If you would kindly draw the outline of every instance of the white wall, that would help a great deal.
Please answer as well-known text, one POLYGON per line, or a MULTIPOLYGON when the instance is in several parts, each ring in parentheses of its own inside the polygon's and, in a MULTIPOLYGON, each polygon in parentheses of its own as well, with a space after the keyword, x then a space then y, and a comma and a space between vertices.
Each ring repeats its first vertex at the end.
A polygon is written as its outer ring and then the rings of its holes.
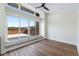
POLYGON ((6 38, 6 26, 5 28, 6 24, 6 20, 5 11, 5 4, 0 4, 0 31, 1 43, 0 41, 1 45, 1 49, 0 47, 1 51, 1 54, 5 53, 4 49, 5 47, 4 46, 6 45, 4 45, 6 38))
POLYGON ((76 12, 73 12, 72 10, 68 12, 68 9, 66 13, 66 9, 63 13, 62 11, 60 12, 56 12, 46 15, 47 19, 46 20, 46 27, 47 25, 46 30, 46 35, 47 33, 46 37, 50 39, 58 41, 67 43, 76 45, 76 12), (72 12, 71 13, 71 11, 72 11, 72 12))

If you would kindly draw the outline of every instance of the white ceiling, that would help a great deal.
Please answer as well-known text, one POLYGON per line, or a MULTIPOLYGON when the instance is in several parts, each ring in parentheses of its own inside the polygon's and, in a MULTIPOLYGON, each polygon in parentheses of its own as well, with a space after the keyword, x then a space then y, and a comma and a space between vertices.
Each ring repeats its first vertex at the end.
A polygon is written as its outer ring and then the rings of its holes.
MULTIPOLYGON (((38 10, 40 10, 44 12, 44 13, 48 13, 59 12, 75 12, 73 11, 77 10, 79 4, 77 3, 46 3, 46 7, 50 9, 50 11, 48 11, 43 8, 38 8, 38 10)), ((42 4, 40 3, 28 3, 29 5, 35 8, 36 7, 40 6, 42 4)))

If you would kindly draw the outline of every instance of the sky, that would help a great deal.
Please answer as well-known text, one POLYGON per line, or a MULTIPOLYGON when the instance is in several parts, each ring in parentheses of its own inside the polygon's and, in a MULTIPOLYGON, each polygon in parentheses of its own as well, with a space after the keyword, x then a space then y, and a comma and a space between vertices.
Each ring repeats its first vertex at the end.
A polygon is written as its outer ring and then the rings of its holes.
MULTIPOLYGON (((28 27, 28 19, 22 19, 18 17, 12 16, 7 16, 8 22, 8 27, 18 27, 19 25, 19 19, 20 21, 20 26, 23 27, 28 27)), ((30 26, 34 26, 34 20, 29 20, 30 26)))

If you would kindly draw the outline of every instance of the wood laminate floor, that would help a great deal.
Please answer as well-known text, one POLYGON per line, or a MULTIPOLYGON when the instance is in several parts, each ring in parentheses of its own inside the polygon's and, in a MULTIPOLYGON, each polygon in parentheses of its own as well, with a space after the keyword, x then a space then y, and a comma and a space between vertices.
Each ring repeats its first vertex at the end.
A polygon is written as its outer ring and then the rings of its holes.
POLYGON ((77 56, 78 55, 77 51, 76 46, 68 44, 55 41, 51 40, 45 40, 47 39, 43 40, 42 40, 33 44, 28 45, 18 49, 8 52, 5 54, 3 55, 6 56, 77 56))

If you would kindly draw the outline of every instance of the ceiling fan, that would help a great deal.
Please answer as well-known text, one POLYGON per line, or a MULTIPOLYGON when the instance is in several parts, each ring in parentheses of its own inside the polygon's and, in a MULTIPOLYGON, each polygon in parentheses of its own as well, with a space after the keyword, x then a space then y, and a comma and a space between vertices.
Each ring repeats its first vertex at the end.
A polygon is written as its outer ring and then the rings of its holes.
POLYGON ((44 5, 47 3, 42 3, 42 5, 35 8, 41 8, 42 7, 48 11, 50 10, 44 5))

